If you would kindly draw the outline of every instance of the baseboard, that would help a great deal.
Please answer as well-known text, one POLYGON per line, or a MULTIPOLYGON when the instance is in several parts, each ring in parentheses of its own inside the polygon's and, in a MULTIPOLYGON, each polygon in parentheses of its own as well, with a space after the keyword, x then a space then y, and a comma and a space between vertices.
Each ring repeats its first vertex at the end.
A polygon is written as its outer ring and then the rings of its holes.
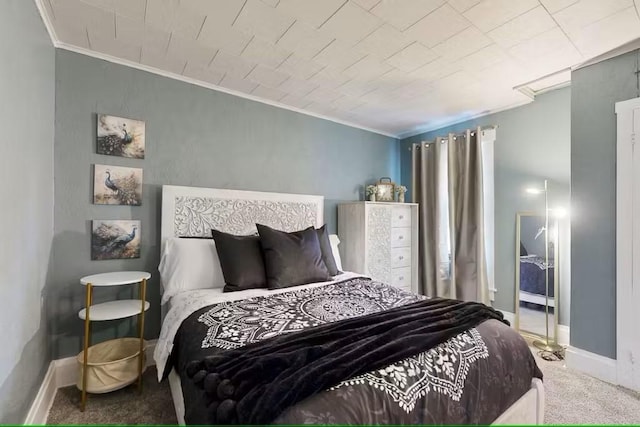
MULTIPOLYGON (((51 361, 42 383, 31 407, 25 419, 24 424, 45 424, 50 409, 52 405, 58 388, 65 387, 76 384, 78 373, 78 368, 76 356, 51 361)), ((157 340, 149 340, 146 349, 146 367, 153 366, 155 362, 152 356, 154 352, 157 340)))
POLYGON ((25 419, 24 424, 45 424, 48 414, 54 399, 57 388, 55 379, 56 375, 55 370, 55 364, 51 362, 47 370, 41 385, 25 419))
POLYGON ((566 325, 558 325, 558 335, 557 340, 559 345, 568 346, 570 345, 570 327, 566 325))
POLYGON ((566 351, 566 355, 565 359, 567 368, 579 371, 606 382, 613 384, 617 384, 617 371, 616 360, 593 353, 574 347, 569 347, 566 351))

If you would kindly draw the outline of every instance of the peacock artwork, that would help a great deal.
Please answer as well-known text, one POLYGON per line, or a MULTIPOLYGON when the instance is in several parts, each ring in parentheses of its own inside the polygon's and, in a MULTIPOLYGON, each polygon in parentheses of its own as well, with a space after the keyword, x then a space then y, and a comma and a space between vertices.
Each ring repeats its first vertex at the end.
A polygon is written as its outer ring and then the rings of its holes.
POLYGON ((97 122, 97 153, 108 155, 144 159, 145 155, 145 122, 137 120, 107 115, 99 114, 97 122))
POLYGON ((94 204, 113 205, 127 205, 140 206, 142 202, 142 185, 143 169, 95 164, 94 167, 93 200, 94 204))
POLYGON ((91 260, 123 259, 140 258, 140 220, 92 220, 91 260))

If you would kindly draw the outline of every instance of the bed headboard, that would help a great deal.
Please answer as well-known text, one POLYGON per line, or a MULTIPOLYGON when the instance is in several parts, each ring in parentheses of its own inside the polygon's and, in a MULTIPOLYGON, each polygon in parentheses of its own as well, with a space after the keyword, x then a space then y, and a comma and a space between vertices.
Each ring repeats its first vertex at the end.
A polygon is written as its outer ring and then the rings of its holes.
POLYGON ((248 191, 165 185, 162 191, 161 239, 163 248, 166 239, 173 237, 211 237, 210 229, 214 229, 237 235, 248 235, 256 232, 255 224, 260 223, 284 231, 295 231, 311 226, 320 227, 323 223, 324 197, 320 196, 248 191))

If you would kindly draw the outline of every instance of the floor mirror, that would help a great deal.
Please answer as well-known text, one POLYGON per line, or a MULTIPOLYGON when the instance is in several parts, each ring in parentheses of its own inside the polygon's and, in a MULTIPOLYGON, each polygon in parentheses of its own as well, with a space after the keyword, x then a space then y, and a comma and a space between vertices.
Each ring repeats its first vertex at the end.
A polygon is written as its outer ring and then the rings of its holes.
POLYGON ((559 304, 558 279, 559 275, 558 220, 547 214, 531 212, 519 212, 516 216, 516 270, 516 290, 515 294, 516 320, 516 327, 523 335, 528 335, 534 339, 533 344, 538 348, 549 351, 553 351, 557 348, 558 312, 559 304))

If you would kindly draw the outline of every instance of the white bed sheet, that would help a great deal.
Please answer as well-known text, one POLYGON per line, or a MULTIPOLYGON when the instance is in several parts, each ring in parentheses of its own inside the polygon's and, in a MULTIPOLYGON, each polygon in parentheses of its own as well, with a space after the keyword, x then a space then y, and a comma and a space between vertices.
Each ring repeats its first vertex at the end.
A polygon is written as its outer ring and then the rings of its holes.
POLYGON ((313 288, 365 276, 351 272, 345 272, 332 278, 334 280, 273 290, 263 288, 232 292, 223 292, 223 288, 204 289, 184 291, 172 297, 168 304, 169 308, 163 322, 159 338, 153 356, 157 366, 158 380, 160 381, 165 370, 166 364, 173 347, 174 338, 180 326, 192 313, 206 306, 228 301, 235 301, 259 296, 263 296, 303 289, 313 288))

